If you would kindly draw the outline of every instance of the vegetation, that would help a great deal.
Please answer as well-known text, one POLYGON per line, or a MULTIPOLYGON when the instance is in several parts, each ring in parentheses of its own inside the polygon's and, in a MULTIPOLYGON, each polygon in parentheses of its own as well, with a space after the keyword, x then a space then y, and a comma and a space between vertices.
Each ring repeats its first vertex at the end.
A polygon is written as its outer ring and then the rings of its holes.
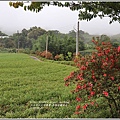
POLYGON ((91 110, 89 111, 89 107, 91 108, 92 106, 95 110, 97 108, 95 108, 97 104, 96 99, 99 98, 105 98, 103 99, 107 101, 107 103, 110 113, 109 117, 116 118, 120 118, 120 46, 116 48, 112 46, 112 44, 108 41, 110 40, 106 38, 106 41, 102 40, 100 40, 105 36, 102 36, 101 39, 99 39, 95 40, 95 39, 92 40, 95 45, 95 47, 97 51, 92 53, 91 55, 81 56, 79 57, 77 56, 74 61, 75 61, 76 65, 79 69, 78 71, 73 72, 67 77, 65 79, 66 86, 68 86, 71 84, 75 84, 76 86, 74 90, 72 92, 75 96, 76 94, 76 101, 78 102, 78 106, 76 108, 76 114, 77 114, 81 117, 83 113, 87 111, 90 112, 91 112, 91 110), (81 102, 86 102, 83 104, 81 104, 81 102))
MULTIPOLYGON (((52 54, 53 58, 54 59, 59 56, 63 56, 61 60, 73 60, 69 57, 70 53, 72 58, 76 50, 76 34, 74 30, 71 31, 67 34, 60 33, 59 31, 55 30, 51 30, 47 31, 39 27, 36 27, 36 26, 26 30, 25 28, 20 32, 22 33, 15 33, 7 38, 0 38, 0 50, 4 52, 6 48, 8 51, 9 52, 18 52, 18 41, 19 43, 19 52, 28 53, 26 54, 34 53, 34 55, 36 51, 42 52, 46 50, 46 45, 47 35, 48 37, 48 51, 52 54)), ((85 53, 83 51, 88 52, 92 50, 94 51, 94 45, 91 41, 92 37, 96 35, 90 35, 87 33, 81 30, 79 32, 79 50, 81 53, 85 53)), ((111 41, 113 45, 113 46, 117 47, 120 45, 120 41, 119 37, 113 36, 112 38, 111 36, 111 41)), ((101 35, 100 37, 102 41, 106 41, 106 39, 110 39, 109 37, 105 35, 101 35)))
MULTIPOLYGON (((0 118, 76 118, 80 117, 85 118, 103 118, 108 117, 110 116, 109 112, 109 108, 107 106, 106 101, 102 98, 96 99, 96 102, 102 106, 96 106, 96 111, 92 106, 91 109, 92 112, 85 113, 81 115, 83 116, 79 116, 75 114, 76 103, 74 100, 76 99, 76 95, 72 95, 70 91, 72 89, 74 89, 75 85, 67 86, 69 87, 64 87, 64 77, 65 77, 69 74, 72 69, 73 71, 77 70, 77 68, 72 66, 64 65, 56 63, 57 61, 53 62, 46 60, 48 61, 37 61, 33 59, 28 55, 24 54, 10 53, 0 53, 0 85, 0 114, 0 118), (36 104, 41 103, 46 103, 53 103, 68 102, 67 107, 65 106, 51 106, 45 106, 41 107, 36 104), (106 107, 106 112, 105 110, 106 107)), ((84 102, 82 103, 80 104, 84 104, 84 102)))
POLYGON ((46 117, 70 117, 74 112, 74 106, 70 104, 68 108, 64 106, 62 107, 49 107, 44 107, 37 109, 37 106, 36 108, 30 107, 30 102, 34 101, 38 103, 40 101, 44 102, 45 101, 49 103, 50 102, 71 102, 67 100, 69 99, 67 98, 75 98, 68 92, 71 88, 64 88, 64 83, 63 79, 71 70, 75 70, 77 68, 71 66, 53 63, 37 61, 34 60, 29 56, 25 54, 7 53, 1 53, 0 56, 0 86, 0 117, 14 118, 25 117, 35 117, 39 118, 46 117))
MULTIPOLYGON (((47 35, 48 37, 48 51, 52 53, 53 57, 54 58, 58 53, 58 55, 63 54, 64 58, 67 60, 68 53, 71 52, 73 56, 73 54, 76 50, 76 44, 75 31, 70 31, 70 33, 66 34, 60 33, 59 31, 55 30, 53 30, 47 31, 39 27, 33 27, 28 30, 24 29, 20 32, 22 33, 15 33, 11 36, 8 38, 0 38, 0 48, 4 48, 15 49, 10 51, 16 51, 17 53, 18 46, 19 48, 19 52, 30 53, 32 51, 34 54, 37 51, 42 52, 46 50, 46 45, 47 35), (19 43, 19 46, 18 45, 19 43)), ((79 45, 79 50, 84 50, 85 48, 84 42, 83 42, 85 38, 81 35, 85 34, 87 34, 80 30, 79 45)), ((93 37, 89 36, 91 37, 87 40, 89 40, 93 37)))
MULTIPOLYGON (((111 42, 109 36, 103 35, 97 38, 97 42, 93 37, 93 43, 90 41, 92 36, 91 36, 83 31, 78 31, 80 32, 79 41, 79 46, 80 54, 75 57, 76 68, 71 60, 73 59, 76 45, 75 40, 75 31, 71 31, 67 34, 63 34, 56 30, 52 31, 47 31, 39 27, 33 27, 28 30, 23 29, 21 33, 15 33, 8 38, 0 38, 0 51, 6 51, 14 53, 0 53, 0 99, 0 117, 3 118, 67 118, 101 118, 108 118, 114 117, 119 118, 120 112, 120 104, 119 100, 120 96, 120 85, 119 81, 120 63, 119 61, 120 57, 120 43, 119 39, 113 39, 113 37, 111 42), (34 54, 41 58, 45 61, 35 61, 29 56, 25 54, 21 54, 20 53, 34 54), (46 40, 48 40, 48 51, 46 51, 46 40), (74 71, 67 77, 70 71, 74 71), (87 52, 92 54, 87 55, 87 52), (88 51, 84 53, 83 50, 88 51), (65 88, 63 78, 65 81, 65 88), (64 102, 67 102, 65 106, 64 102), (51 60, 45 60, 48 59, 53 59, 51 60)), ((9 2, 9 5, 15 8, 22 7, 24 6, 24 10, 28 10, 38 12, 43 9, 45 5, 54 5, 60 7, 68 7, 72 10, 79 10, 79 20, 90 20, 98 16, 101 18, 106 17, 106 15, 111 18, 110 23, 114 21, 120 22, 120 12, 119 10, 120 6, 120 2, 72 2, 32 2, 27 6, 22 2, 16 1, 18 2, 9 2)), ((1 35, 6 36, 1 31, 0 33, 1 35)))

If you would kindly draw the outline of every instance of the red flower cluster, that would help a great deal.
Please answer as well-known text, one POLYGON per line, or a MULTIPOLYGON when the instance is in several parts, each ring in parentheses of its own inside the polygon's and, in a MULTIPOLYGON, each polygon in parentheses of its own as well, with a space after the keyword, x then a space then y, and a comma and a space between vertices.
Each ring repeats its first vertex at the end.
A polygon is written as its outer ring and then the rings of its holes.
POLYGON ((109 94, 107 93, 109 92, 103 91, 103 93, 107 98, 109 94))
POLYGON ((81 101, 81 98, 77 97, 76 100, 77 101, 81 101))
POLYGON ((79 104, 77 107, 76 105, 76 111, 77 111, 81 108, 79 104))
POLYGON ((85 109, 86 111, 88 104, 85 104, 83 107, 84 111, 85 109))
POLYGON ((120 51, 120 45, 117 50, 118 50, 119 53, 120 51))
MULTIPOLYGON (((67 85, 71 82, 76 83, 76 87, 73 93, 74 93, 77 95, 76 100, 77 102, 86 101, 88 101, 88 103, 86 102, 86 104, 82 106, 78 105, 76 108, 77 112, 75 113, 79 114, 81 109, 86 110, 89 105, 95 105, 94 101, 89 104, 89 102, 93 97, 97 97, 101 96, 107 98, 106 100, 110 98, 112 95, 112 100, 113 98, 117 101, 119 101, 119 99, 120 95, 118 91, 120 91, 120 83, 119 79, 120 69, 120 45, 118 48, 114 48, 109 42, 104 42, 100 43, 94 40, 93 39, 93 43, 97 46, 95 47, 97 51, 97 52, 92 53, 92 55, 89 55, 84 57, 82 56, 76 57, 74 61, 79 70, 75 72, 72 72, 69 76, 65 78, 65 82, 67 85)), ((117 105, 117 102, 116 103, 117 105)))

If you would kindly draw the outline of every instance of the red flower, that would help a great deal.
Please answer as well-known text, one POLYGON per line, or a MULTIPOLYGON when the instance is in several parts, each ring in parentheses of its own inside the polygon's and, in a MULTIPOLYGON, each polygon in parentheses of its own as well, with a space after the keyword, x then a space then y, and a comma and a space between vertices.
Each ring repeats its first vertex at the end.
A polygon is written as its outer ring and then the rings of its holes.
POLYGON ((69 78, 66 77, 65 79, 64 77, 64 81, 65 81, 69 78))
POLYGON ((86 68, 83 64, 81 67, 81 70, 86 70, 86 68))
POLYGON ((107 66, 108 64, 109 63, 105 62, 104 61, 103 66, 107 66))
POLYGON ((95 79, 95 76, 93 74, 92 78, 95 79))
POLYGON ((84 111, 85 109, 86 111, 88 104, 85 104, 83 107, 84 111))
POLYGON ((102 45, 105 45, 104 41, 103 43, 102 41, 102 45))
POLYGON ((94 79, 94 82, 98 81, 96 80, 98 79, 94 79))
POLYGON ((75 114, 80 114, 80 112, 75 112, 75 114))
POLYGON ((90 104, 93 106, 94 104, 93 100, 90 104))
POLYGON ((106 57, 106 61, 108 61, 108 57, 106 57))
POLYGON ((98 56, 102 56, 102 53, 98 53, 98 56))
POLYGON ((111 77, 111 80, 114 80, 114 77, 111 77))
POLYGON ((109 95, 108 92, 104 91, 103 90, 103 94, 107 97, 109 95))
POLYGON ((92 70, 92 74, 94 74, 94 70, 92 70))
POLYGON ((117 50, 118 50, 119 53, 120 51, 120 45, 117 50))
POLYGON ((88 99, 92 98, 90 97, 92 96, 88 96, 88 99))
POLYGON ((90 63, 86 62, 86 66, 88 66, 88 64, 90 63))
POLYGON ((83 80, 83 76, 82 78, 80 74, 79 76, 78 74, 77 79, 82 80, 83 80))
POLYGON ((78 98, 77 96, 76 101, 81 101, 81 98, 78 98))
POLYGON ((93 85, 90 81, 88 84, 91 88, 93 85))
POLYGON ((93 91, 92 90, 90 94, 92 95, 91 96, 95 95, 95 92, 93 91))
POLYGON ((105 50, 105 54, 107 54, 111 51, 108 49, 107 49, 105 50))
POLYGON ((74 76, 74 72, 71 72, 70 75, 73 76, 74 76))
POLYGON ((76 105, 76 110, 79 110, 80 109, 80 105, 78 105, 77 107, 76 105))
POLYGON ((96 62, 94 59, 92 61, 93 63, 96 62))
POLYGON ((97 50, 100 51, 101 51, 101 48, 100 47, 96 47, 97 50))
POLYGON ((77 85, 77 89, 81 89, 81 86, 79 85, 77 85))
POLYGON ((69 82, 65 84, 65 86, 69 86, 70 83, 69 82))
POLYGON ((108 75, 104 73, 103 76, 106 77, 108 75))
POLYGON ((84 83, 83 88, 86 88, 86 84, 85 85, 84 83))

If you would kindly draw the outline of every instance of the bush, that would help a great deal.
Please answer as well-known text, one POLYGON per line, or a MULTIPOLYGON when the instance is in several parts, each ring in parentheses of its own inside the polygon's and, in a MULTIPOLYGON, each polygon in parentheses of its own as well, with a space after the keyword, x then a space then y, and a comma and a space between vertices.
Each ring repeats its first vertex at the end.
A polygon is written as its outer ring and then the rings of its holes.
POLYGON ((74 61, 76 65, 79 69, 78 71, 72 72, 71 73, 69 76, 64 79, 65 81, 65 85, 68 86, 72 83, 76 84, 76 86, 75 90, 72 91, 73 94, 76 94, 76 101, 79 103, 77 107, 76 105, 76 112, 74 113, 81 115, 86 111, 90 109, 87 109, 91 106, 96 106, 98 103, 94 100, 97 98, 102 97, 106 99, 106 103, 107 103, 110 110, 111 117, 114 117, 119 118, 120 116, 120 101, 119 103, 120 95, 120 50, 120 46, 117 48, 113 47, 110 42, 100 42, 101 40, 99 39, 98 41, 93 39, 92 41, 95 45, 97 52, 93 52, 91 55, 83 56, 80 55, 80 56, 75 57, 74 61), (81 106, 79 102, 83 102, 84 104, 82 105, 81 106))
POLYGON ((68 52, 66 57, 64 58, 68 61, 72 60, 72 56, 73 58, 72 53, 73 52, 68 52))
POLYGON ((60 58, 60 56, 58 54, 53 58, 58 61, 60 58))
POLYGON ((9 53, 16 53, 16 49, 14 47, 13 49, 9 49, 9 53))
POLYGON ((39 53, 40 56, 48 59, 53 59, 52 53, 49 52, 48 51, 46 55, 46 51, 41 52, 43 53, 39 53))
POLYGON ((63 61, 64 59, 64 55, 62 54, 59 55, 57 54, 54 59, 58 61, 63 61))

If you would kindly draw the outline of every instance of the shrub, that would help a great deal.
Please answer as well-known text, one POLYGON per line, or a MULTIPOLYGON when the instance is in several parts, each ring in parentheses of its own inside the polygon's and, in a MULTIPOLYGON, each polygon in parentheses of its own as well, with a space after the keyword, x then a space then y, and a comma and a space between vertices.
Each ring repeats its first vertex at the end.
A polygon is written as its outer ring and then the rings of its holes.
POLYGON ((72 56, 73 58, 72 53, 73 52, 68 52, 66 57, 64 58, 68 61, 72 60, 72 56))
POLYGON ((63 61, 64 59, 64 55, 62 54, 58 55, 58 54, 53 58, 58 61, 63 61))
POLYGON ((93 39, 92 41, 95 45, 97 52, 94 52, 90 55, 84 56, 84 57, 80 55, 80 56, 75 57, 74 61, 76 65, 79 69, 78 71, 71 72, 71 74, 63 80, 65 80, 65 85, 67 86, 71 84, 72 83, 76 84, 76 86, 75 90, 72 91, 73 94, 76 94, 76 101, 79 103, 77 107, 76 105, 76 111, 75 113, 80 115, 81 114, 88 110, 90 106, 98 106, 98 104, 95 100, 96 98, 103 97, 105 98, 108 104, 110 111, 111 116, 109 117, 120 117, 120 100, 119 102, 120 96, 120 46, 117 48, 113 47, 110 42, 100 42, 100 38, 98 41, 93 39), (82 102, 85 104, 80 104, 80 102, 82 102))
POLYGON ((55 60, 59 60, 60 58, 61 57, 57 54, 54 58, 55 60))
POLYGON ((52 52, 51 54, 48 50, 47 54, 46 51, 44 51, 39 55, 42 57, 49 59, 53 59, 52 52))

